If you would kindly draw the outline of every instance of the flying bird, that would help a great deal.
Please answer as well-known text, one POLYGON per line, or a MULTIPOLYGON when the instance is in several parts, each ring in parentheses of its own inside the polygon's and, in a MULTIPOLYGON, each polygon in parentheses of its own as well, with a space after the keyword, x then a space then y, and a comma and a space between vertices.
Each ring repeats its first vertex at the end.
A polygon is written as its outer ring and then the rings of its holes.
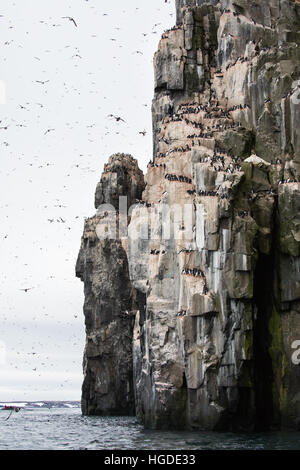
POLYGON ((76 22, 72 17, 66 16, 61 18, 67 19, 72 22, 73 22, 73 23, 77 28, 77 23, 76 22))
POLYGON ((20 289, 20 290, 25 292, 26 294, 29 290, 33 289, 33 287, 31 288, 26 288, 20 289))
POLYGON ((122 117, 112 115, 111 113, 109 116, 108 114, 108 117, 112 117, 118 122, 120 121, 127 122, 123 120, 125 119, 120 118, 122 117))
POLYGON ((18 407, 13 407, 11 410, 10 414, 9 415, 5 420, 7 421, 11 416, 13 412, 19 412, 20 410, 20 408, 18 407))
POLYGON ((50 132, 56 130, 54 129, 50 129, 46 130, 47 131, 43 134, 45 135, 50 132))

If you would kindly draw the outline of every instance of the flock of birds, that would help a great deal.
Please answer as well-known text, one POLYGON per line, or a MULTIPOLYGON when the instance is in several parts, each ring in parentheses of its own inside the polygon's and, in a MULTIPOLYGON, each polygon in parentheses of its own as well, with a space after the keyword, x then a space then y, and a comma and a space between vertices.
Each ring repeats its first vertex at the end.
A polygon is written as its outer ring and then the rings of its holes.
MULTIPOLYGON (((109 89, 103 89, 98 77, 107 72, 105 68, 114 66, 114 70, 122 65, 122 60, 135 60, 140 69, 140 62, 149 58, 149 48, 155 50, 163 22, 161 9, 167 0, 156 1, 153 5, 154 19, 152 25, 146 17, 147 27, 141 32, 137 30, 136 45, 130 50, 127 44, 127 27, 115 23, 108 36, 103 37, 102 22, 113 22, 113 5, 108 12, 103 11, 103 6, 86 0, 86 7, 98 22, 98 30, 87 30, 92 26, 75 13, 76 2, 69 3, 70 12, 59 7, 60 14, 46 18, 38 18, 36 11, 30 16, 31 25, 26 24, 13 7, 2 6, 0 41, 2 52, 0 61, 8 76, 14 73, 14 83, 7 86, 7 100, 0 117, 0 142, 3 163, 0 173, 7 191, 0 204, 0 212, 4 220, 0 234, 4 254, 3 287, 0 297, 4 338, 7 346, 7 367, 16 373, 27 371, 41 379, 48 370, 56 371, 63 367, 53 353, 74 354, 65 367, 66 376, 75 370, 80 374, 84 341, 84 321, 82 311, 83 286, 75 278, 74 269, 85 215, 92 212, 93 191, 101 173, 101 164, 112 153, 110 144, 117 137, 126 142, 134 133, 137 139, 132 144, 132 154, 137 141, 142 148, 151 128, 140 119, 134 130, 127 131, 132 125, 132 107, 141 108, 143 117, 147 112, 150 123, 151 116, 148 98, 137 90, 134 96, 128 96, 124 103, 130 103, 127 107, 117 101, 109 89), (107 64, 103 63, 101 48, 109 47, 114 55, 107 64), (66 335, 62 343, 55 334, 55 330, 64 331, 66 335), (86 111, 91 102, 94 112, 86 119, 86 111), (57 272, 53 271, 52 255, 60 261, 56 265, 57 272), (60 152, 68 146, 73 152, 71 156, 60 152), (21 214, 23 226, 15 230, 21 214), (59 45, 56 38, 59 33, 63 39, 59 45), (78 142, 78 133, 82 135, 82 147, 78 142), (18 93, 10 93, 14 86, 18 87, 18 93), (83 36, 89 49, 82 47, 83 36), (84 79, 81 89, 79 84, 81 75, 84 79), (99 157, 99 151, 103 156, 103 161, 99 157), (28 207, 28 199, 33 204, 28 207)), ((133 18, 123 7, 123 23, 139 24, 144 10, 136 0, 136 8, 129 7, 134 13, 133 18)), ((124 79, 119 69, 120 77, 112 76, 112 89, 119 89, 124 79)), ((38 385, 27 384, 26 394, 39 389, 38 385)), ((58 386, 64 389, 69 381, 67 377, 58 386)), ((152 70, 152 55, 149 64, 150 75, 152 70)))

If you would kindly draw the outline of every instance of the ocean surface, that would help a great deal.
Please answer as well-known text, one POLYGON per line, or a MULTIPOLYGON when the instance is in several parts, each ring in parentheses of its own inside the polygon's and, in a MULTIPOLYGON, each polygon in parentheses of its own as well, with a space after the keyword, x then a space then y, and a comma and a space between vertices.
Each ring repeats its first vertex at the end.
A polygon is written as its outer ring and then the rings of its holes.
POLYGON ((20 412, 12 412, 0 409, 0 450, 133 450, 272 450, 300 450, 300 433, 279 433, 245 434, 196 432, 148 431, 133 417, 88 417, 82 416, 79 404, 74 402, 58 403, 46 402, 38 403, 24 403, 20 412))

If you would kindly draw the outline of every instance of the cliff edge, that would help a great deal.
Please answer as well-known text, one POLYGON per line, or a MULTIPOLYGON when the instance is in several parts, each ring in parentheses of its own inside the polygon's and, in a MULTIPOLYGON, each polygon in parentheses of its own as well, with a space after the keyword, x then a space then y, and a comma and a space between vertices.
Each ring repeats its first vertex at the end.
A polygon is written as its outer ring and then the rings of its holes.
POLYGON ((83 414, 137 414, 149 428, 225 430, 300 429, 299 364, 293 358, 296 343, 300 338, 300 3, 292 0, 233 1, 176 0, 177 25, 164 33, 154 58, 155 92, 152 108, 153 122, 153 158, 144 177, 133 157, 119 154, 111 157, 96 191, 97 216, 86 221, 76 272, 84 282, 87 341, 84 357, 83 414))

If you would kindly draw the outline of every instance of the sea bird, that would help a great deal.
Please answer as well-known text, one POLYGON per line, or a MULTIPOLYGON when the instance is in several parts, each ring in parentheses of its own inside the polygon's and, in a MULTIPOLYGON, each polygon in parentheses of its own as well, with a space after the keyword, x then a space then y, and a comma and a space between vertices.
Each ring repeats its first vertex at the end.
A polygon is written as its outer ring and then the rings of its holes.
POLYGON ((120 118, 122 117, 112 115, 111 113, 110 115, 107 116, 109 117, 113 117, 117 122, 121 121, 125 122, 124 119, 120 118))
POLYGON ((73 24, 77 27, 78 26, 76 22, 72 17, 66 16, 61 18, 67 19, 72 22, 73 22, 73 24))

